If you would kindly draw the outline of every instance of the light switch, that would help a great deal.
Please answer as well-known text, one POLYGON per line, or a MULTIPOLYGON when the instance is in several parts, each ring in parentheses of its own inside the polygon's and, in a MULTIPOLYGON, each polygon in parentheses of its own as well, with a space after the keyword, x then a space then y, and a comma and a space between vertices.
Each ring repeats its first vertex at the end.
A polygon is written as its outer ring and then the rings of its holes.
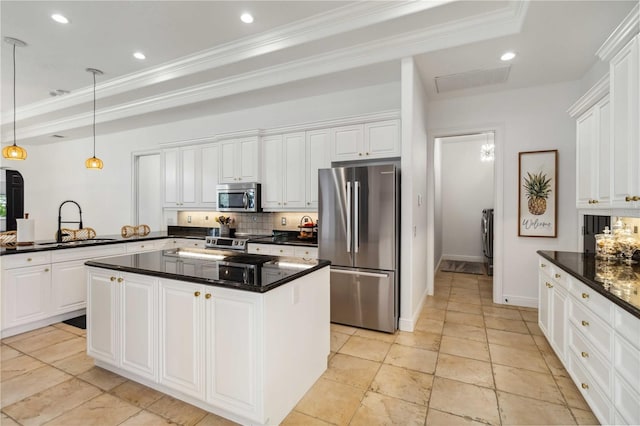
POLYGON ((191 216, 187 216, 187 222, 190 223, 192 222, 192 220, 191 216))
POLYGON ((418 206, 421 206, 422 204, 422 195, 420 194, 418 194, 418 206))

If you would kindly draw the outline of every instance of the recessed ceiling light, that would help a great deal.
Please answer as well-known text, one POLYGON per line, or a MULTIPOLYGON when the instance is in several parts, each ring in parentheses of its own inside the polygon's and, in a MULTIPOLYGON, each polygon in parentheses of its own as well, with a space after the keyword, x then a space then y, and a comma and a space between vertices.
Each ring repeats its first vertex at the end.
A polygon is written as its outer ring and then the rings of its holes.
POLYGON ((509 61, 515 58, 516 54, 514 52, 508 51, 510 52, 506 52, 499 58, 503 61, 509 61))
POLYGON ((133 53, 133 55, 136 59, 142 60, 146 59, 146 56, 141 52, 137 52, 133 53))
POLYGON ((68 18, 67 18, 61 14, 53 14, 52 13, 51 18, 55 21, 59 23, 64 24, 70 23, 69 22, 68 18))
POLYGON ((253 16, 251 14, 247 13, 243 13, 240 18, 242 22, 247 23, 252 23, 254 20, 253 16))

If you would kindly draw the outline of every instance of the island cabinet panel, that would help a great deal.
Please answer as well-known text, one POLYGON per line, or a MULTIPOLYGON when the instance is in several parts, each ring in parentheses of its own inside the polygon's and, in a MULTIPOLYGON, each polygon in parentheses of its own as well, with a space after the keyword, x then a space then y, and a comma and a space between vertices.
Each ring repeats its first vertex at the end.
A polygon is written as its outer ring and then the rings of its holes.
POLYGON ((156 332, 157 280, 152 278, 106 270, 90 268, 88 274, 87 353, 96 359, 107 362, 148 379, 156 380, 157 351, 156 332))
POLYGON ((257 331, 261 308, 258 295, 217 288, 207 289, 206 298, 206 337, 208 348, 206 356, 208 384, 207 401, 233 411, 241 410, 256 415, 260 412, 257 401, 258 383, 262 376, 258 360, 262 358, 262 344, 257 331))
POLYGON ((88 280, 87 309, 87 353, 94 358, 117 365, 118 361, 117 333, 118 327, 118 308, 116 280, 115 272, 107 270, 90 270, 88 280))
POLYGON ((160 286, 160 375, 159 379, 161 383, 186 394, 200 398, 204 397, 203 357, 204 349, 204 310, 203 301, 204 286, 190 283, 167 280, 162 280, 160 286))

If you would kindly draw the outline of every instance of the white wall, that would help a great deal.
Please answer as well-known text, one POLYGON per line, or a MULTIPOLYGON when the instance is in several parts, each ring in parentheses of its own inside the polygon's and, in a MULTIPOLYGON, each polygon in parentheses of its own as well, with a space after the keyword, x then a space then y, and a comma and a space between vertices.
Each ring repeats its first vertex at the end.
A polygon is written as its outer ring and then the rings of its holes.
POLYGON ((402 62, 401 77, 402 104, 401 108, 402 122, 402 155, 401 166, 402 170, 401 233, 401 296, 400 329, 412 332, 427 294, 428 281, 433 274, 428 271, 433 269, 433 259, 427 256, 428 221, 427 202, 427 159, 426 108, 427 101, 423 85, 412 58, 405 58, 402 62))
POLYGON ((482 209, 493 208, 494 194, 493 161, 481 161, 480 156, 481 147, 485 144, 493 144, 493 134, 476 134, 474 135, 456 136, 438 139, 441 145, 442 203, 442 231, 443 235, 442 250, 442 258, 446 259, 482 262, 483 258, 480 224, 482 209))
POLYGON ((36 236, 37 240, 52 239, 57 228, 58 207, 63 200, 73 199, 82 206, 85 226, 93 227, 99 235, 119 234, 121 226, 128 224, 133 220, 132 213, 131 153, 135 151, 157 150, 161 143, 200 138, 228 132, 260 128, 265 129, 287 125, 324 120, 341 117, 396 109, 400 108, 400 93, 399 82, 394 82, 280 102, 232 112, 180 121, 104 135, 97 126, 96 155, 103 160, 105 165, 103 171, 92 171, 85 169, 84 162, 92 153, 92 140, 88 138, 54 143, 41 146, 28 146, 28 159, 23 162, 11 162, 10 166, 21 172, 25 180, 25 212, 29 212, 36 221, 36 236))
POLYGON ((501 161, 503 176, 495 176, 498 182, 502 179, 503 185, 495 189, 501 192, 504 203, 502 219, 503 234, 502 238, 503 250, 502 267, 503 278, 501 300, 513 304, 537 306, 537 287, 536 250, 577 250, 577 232, 575 200, 575 123, 566 112, 568 108, 580 95, 580 85, 578 81, 558 84, 473 96, 452 98, 431 102, 427 109, 430 127, 429 133, 441 136, 459 129, 478 128, 495 128, 504 133, 496 136, 496 151, 496 161, 501 161), (518 237, 518 152, 532 150, 559 149, 558 238, 532 238, 518 237))

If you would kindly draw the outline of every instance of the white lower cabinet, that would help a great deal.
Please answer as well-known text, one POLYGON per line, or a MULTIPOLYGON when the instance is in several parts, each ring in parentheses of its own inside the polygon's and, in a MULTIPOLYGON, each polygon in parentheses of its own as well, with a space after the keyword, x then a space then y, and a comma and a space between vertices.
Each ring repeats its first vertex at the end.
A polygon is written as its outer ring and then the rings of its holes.
POLYGON ((6 270, 3 274, 2 281, 2 308, 3 314, 2 329, 6 329, 46 318, 49 314, 50 309, 51 285, 51 273, 50 264, 33 266, 6 270))
POLYGON ((297 257, 312 259, 317 259, 318 253, 317 247, 288 245, 282 244, 263 244, 249 243, 247 251, 251 254, 259 254, 280 256, 297 257))
POLYGON ((52 264, 52 308, 52 314, 59 314, 86 308, 86 279, 85 260, 76 260, 74 261, 62 262, 52 264))
POLYGON ((541 256, 539 260, 539 324, 544 334, 599 421, 603 424, 640 424, 640 319, 632 315, 541 256))
POLYGON ((151 277, 144 277, 136 274, 120 273, 104 269, 90 268, 88 275, 87 353, 94 358, 107 362, 148 379, 155 380, 157 368, 156 317, 158 280, 151 277))

